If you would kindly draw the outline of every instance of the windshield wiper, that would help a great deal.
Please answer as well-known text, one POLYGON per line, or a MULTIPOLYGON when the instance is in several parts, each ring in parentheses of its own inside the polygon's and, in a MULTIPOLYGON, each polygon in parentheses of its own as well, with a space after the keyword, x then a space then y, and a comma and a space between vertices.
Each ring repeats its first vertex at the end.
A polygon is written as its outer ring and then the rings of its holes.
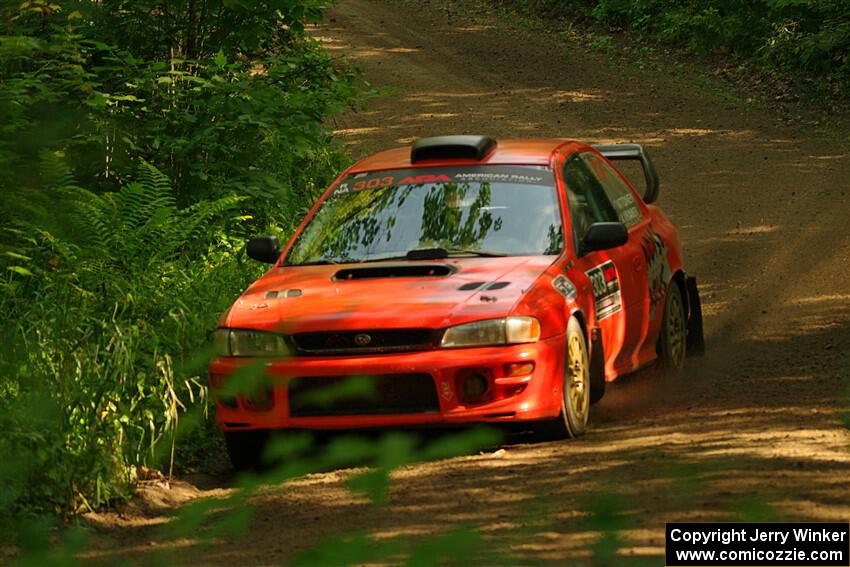
POLYGON ((301 263, 289 264, 284 264, 283 267, 291 266, 295 267, 296 266, 302 266, 325 265, 330 265, 342 263, 337 261, 329 260, 317 260, 315 261, 305 262, 301 263))
POLYGON ((436 247, 434 248, 415 249, 407 252, 405 259, 412 260, 442 259, 450 257, 461 256, 500 257, 504 257, 509 255, 501 252, 494 252, 471 249, 447 248, 436 247))
POLYGON ((435 247, 431 248, 413 249, 402 255, 396 255, 371 258, 367 258, 360 260, 350 260, 351 263, 369 263, 389 261, 420 260, 434 260, 445 259, 451 257, 476 256, 483 257, 506 257, 511 255, 505 253, 468 249, 435 247))

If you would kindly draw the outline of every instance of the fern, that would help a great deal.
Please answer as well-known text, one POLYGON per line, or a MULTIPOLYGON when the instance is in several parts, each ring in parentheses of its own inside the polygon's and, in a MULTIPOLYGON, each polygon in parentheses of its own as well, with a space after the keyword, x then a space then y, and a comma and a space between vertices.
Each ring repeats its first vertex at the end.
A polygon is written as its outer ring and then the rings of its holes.
POLYGON ((210 247, 211 227, 226 227, 233 213, 243 199, 233 196, 198 203, 180 210, 168 177, 146 162, 138 164, 136 180, 111 193, 99 194, 77 186, 61 154, 47 153, 42 156, 38 185, 18 192, 16 198, 0 203, 0 217, 10 217, 4 225, 2 241, 13 244, 0 252, 13 251, 40 258, 42 268, 46 264, 45 257, 61 257, 59 264, 73 277, 84 294, 98 293, 105 298, 121 298, 132 288, 147 281, 150 286, 158 286, 156 280, 175 269, 176 265, 206 254, 210 247))
POLYGON ((138 181, 127 185, 114 195, 114 200, 117 214, 122 220, 122 231, 137 228, 147 223, 158 211, 165 210, 170 211, 173 215, 176 211, 176 201, 168 178, 151 165, 142 161, 137 169, 138 181))

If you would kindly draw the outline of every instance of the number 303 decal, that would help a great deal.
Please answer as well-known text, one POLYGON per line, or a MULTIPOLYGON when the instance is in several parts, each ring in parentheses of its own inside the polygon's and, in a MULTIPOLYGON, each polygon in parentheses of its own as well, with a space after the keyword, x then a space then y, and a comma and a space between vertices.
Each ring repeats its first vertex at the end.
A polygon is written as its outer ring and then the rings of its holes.
POLYGON ((597 320, 602 320, 621 310, 622 304, 620 286, 617 270, 613 262, 609 260, 597 266, 586 272, 587 276, 591 281, 595 302, 595 308, 597 320))

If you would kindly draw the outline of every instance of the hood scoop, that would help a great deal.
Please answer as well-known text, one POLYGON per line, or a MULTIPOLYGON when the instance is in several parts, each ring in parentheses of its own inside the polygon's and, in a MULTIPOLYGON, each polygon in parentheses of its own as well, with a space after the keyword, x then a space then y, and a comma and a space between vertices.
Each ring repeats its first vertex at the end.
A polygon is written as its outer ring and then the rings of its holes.
POLYGON ((338 271, 333 277, 333 281, 343 281, 369 279, 402 278, 415 277, 442 277, 450 275, 456 271, 455 267, 441 263, 418 263, 381 264, 372 266, 347 268, 338 271))

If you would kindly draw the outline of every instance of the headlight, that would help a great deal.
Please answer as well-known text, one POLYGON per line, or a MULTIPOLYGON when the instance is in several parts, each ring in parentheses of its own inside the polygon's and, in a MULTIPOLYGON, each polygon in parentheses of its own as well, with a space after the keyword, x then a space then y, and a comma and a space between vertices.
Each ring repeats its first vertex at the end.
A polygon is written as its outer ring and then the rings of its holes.
POLYGON ((284 356, 290 354, 284 336, 272 333, 260 331, 233 329, 219 329, 215 332, 213 340, 215 353, 220 356, 254 357, 275 356, 284 356))
POLYGON ((441 347, 446 348, 529 343, 539 340, 541 331, 540 324, 536 318, 521 316, 513 316, 508 318, 486 320, 460 325, 447 329, 441 342, 441 347))

